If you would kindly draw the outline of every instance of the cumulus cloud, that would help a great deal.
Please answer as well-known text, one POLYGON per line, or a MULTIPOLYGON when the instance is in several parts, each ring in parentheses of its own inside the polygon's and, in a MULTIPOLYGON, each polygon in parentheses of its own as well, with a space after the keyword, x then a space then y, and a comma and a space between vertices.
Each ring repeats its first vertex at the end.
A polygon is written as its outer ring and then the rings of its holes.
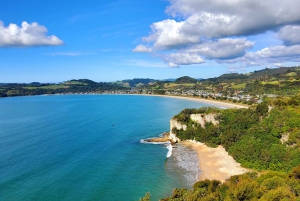
POLYGON ((245 39, 245 38, 238 39, 224 38, 225 39, 220 39, 215 41, 211 41, 189 47, 186 51, 188 53, 195 53, 199 54, 203 56, 207 59, 232 59, 238 57, 244 56, 246 54, 246 50, 253 47, 254 43, 245 39))
POLYGON ((205 63, 204 59, 203 59, 197 54, 179 53, 170 53, 172 54, 161 55, 161 56, 165 63, 170 67, 180 67, 178 66, 183 65, 198 64, 205 63))
POLYGON ((151 26, 151 33, 142 40, 147 43, 152 52, 167 51, 174 52, 171 54, 156 54, 165 56, 160 56, 170 67, 174 67, 204 62, 203 58, 211 60, 215 60, 220 63, 226 63, 243 62, 249 65, 261 65, 260 58, 263 62, 288 59, 297 60, 296 56, 291 55, 293 50, 297 56, 298 48, 296 45, 300 44, 300 13, 296 5, 300 5, 300 0, 290 0, 286 1, 278 0, 205 0, 167 0, 171 3, 166 9, 166 13, 175 19, 168 19, 153 23, 151 26), (246 37, 271 31, 276 33, 279 29, 278 38, 284 42, 284 45, 280 46, 267 47, 261 51, 253 52, 248 51, 254 46, 254 42, 249 41, 246 37), (195 58, 185 60, 184 58, 195 58), (181 60, 185 61, 181 64, 181 60), (194 62, 196 57, 197 62, 194 62))
POLYGON ((152 52, 152 48, 148 48, 145 46, 141 44, 137 46, 135 46, 137 47, 132 50, 134 52, 148 53, 152 52))
POLYGON ((279 39, 283 40, 285 45, 291 45, 300 44, 300 26, 296 26, 288 25, 280 29, 279 34, 279 39))
POLYGON ((36 46, 49 46, 62 45, 63 43, 64 42, 57 37, 53 35, 49 36, 46 35, 48 31, 46 27, 38 24, 39 23, 34 22, 30 24, 26 22, 22 22, 21 27, 15 24, 9 24, 6 28, 3 23, 4 22, 0 21, 0 47, 9 47, 36 46))
POLYGON ((300 60, 300 45, 286 46, 280 45, 282 46, 278 46, 268 47, 263 49, 255 52, 248 52, 242 57, 228 60, 224 61, 218 61, 221 63, 239 63, 244 65, 245 66, 257 66, 271 64, 283 63, 287 61, 294 62, 299 62, 300 60))
POLYGON ((154 42, 154 47, 158 49, 170 49, 183 47, 189 44, 191 44, 199 42, 199 37, 197 36, 186 34, 181 31, 182 27, 184 24, 184 22, 177 22, 174 20, 167 19, 169 20, 164 20, 160 22, 153 23, 151 26, 152 32, 148 37, 144 37, 143 40, 149 42, 154 42))
POLYGON ((182 26, 180 30, 180 34, 189 34, 193 36, 212 38, 226 37, 231 36, 241 36, 262 33, 268 30, 273 30, 284 25, 295 23, 300 23, 300 14, 296 5, 299 5, 300 0, 291 0, 287 1, 277 0, 267 0, 263 1, 259 0, 209 0, 205 1, 193 0, 170 0, 171 4, 166 11, 173 16, 185 16, 186 20, 182 22, 178 22, 182 26))

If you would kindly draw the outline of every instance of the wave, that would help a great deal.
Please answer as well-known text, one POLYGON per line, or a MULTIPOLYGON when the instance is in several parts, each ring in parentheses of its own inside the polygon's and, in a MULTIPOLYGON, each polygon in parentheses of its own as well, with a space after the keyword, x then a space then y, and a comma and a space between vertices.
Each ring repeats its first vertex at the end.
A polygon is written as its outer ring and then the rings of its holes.
POLYGON ((184 181, 184 182, 187 186, 189 188, 196 182, 197 182, 199 177, 201 173, 201 171, 199 167, 199 161, 198 157, 197 152, 190 148, 184 145, 180 144, 176 144, 176 148, 173 154, 173 157, 175 161, 176 166, 179 168, 180 176, 180 180, 184 181))
POLYGON ((168 158, 171 157, 172 153, 173 147, 171 144, 171 142, 167 141, 169 142, 149 142, 148 140, 156 138, 156 137, 152 138, 142 139, 141 138, 140 143, 147 144, 162 144, 166 145, 166 147, 168 150, 166 157, 168 158))
POLYGON ((146 139, 142 139, 141 138, 140 143, 147 144, 170 144, 170 142, 150 142, 146 140, 152 139, 154 138, 148 138, 146 139))
POLYGON ((173 146, 169 143, 167 146, 168 152, 167 154, 167 158, 171 157, 173 148, 173 146))

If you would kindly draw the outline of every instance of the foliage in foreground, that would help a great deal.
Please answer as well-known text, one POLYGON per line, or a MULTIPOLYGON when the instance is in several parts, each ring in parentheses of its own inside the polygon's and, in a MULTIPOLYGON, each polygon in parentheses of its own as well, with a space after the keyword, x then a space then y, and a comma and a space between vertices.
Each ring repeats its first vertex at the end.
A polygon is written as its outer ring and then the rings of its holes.
POLYGON ((219 181, 213 180, 212 181, 208 180, 200 181, 194 184, 192 190, 182 189, 174 189, 171 196, 160 200, 163 201, 229 201, 233 201, 237 200, 241 201, 248 200, 258 200, 262 201, 281 200, 291 201, 296 200, 300 201, 300 166, 296 166, 288 175, 287 173, 271 172, 257 176, 257 173, 247 173, 242 175, 232 176, 222 184, 219 181))

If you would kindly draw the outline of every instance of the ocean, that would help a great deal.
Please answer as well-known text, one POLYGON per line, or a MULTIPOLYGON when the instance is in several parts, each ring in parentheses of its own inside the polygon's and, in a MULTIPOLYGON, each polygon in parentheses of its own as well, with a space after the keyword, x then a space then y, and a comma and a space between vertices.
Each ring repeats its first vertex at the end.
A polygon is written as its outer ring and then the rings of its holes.
POLYGON ((196 152, 180 145, 172 147, 167 144, 147 144, 141 143, 142 139, 158 136, 169 129, 169 122, 171 118, 185 108, 197 108, 209 105, 194 101, 165 97, 130 95, 46 95, 40 96, 0 98, 0 201, 25 201, 29 200, 58 201, 68 200, 73 201, 92 200, 109 201, 117 200, 124 201, 138 200, 150 191, 152 201, 171 195, 172 189, 181 187, 190 188, 199 173, 196 152))

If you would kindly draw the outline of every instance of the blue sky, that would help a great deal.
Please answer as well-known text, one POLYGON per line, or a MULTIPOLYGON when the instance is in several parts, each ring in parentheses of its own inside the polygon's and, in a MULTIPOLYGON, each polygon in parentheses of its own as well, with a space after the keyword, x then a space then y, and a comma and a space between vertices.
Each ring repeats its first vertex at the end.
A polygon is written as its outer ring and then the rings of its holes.
POLYGON ((186 75, 196 78, 205 78, 218 76, 224 73, 231 72, 243 73, 268 67, 298 65, 300 61, 300 13, 298 9, 300 5, 300 0, 267 0, 263 2, 256 0, 140 0, 90 0, 82 1, 76 0, 70 1, 54 0, 47 2, 28 0, 11 0, 1 4, 0 15, 0 82, 58 82, 73 79, 86 78, 98 81, 112 81, 135 78, 152 78, 157 79, 176 78, 186 75))

